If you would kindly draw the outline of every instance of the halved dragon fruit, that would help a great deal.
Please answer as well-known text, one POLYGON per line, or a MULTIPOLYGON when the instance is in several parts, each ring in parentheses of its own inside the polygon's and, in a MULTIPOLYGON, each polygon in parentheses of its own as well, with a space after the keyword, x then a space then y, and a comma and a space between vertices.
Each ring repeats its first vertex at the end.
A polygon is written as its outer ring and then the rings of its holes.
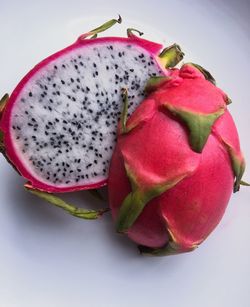
POLYGON ((74 44, 60 51, 44 60, 32 69, 21 81, 8 99, 3 100, 5 106, 0 125, 3 134, 2 139, 5 155, 20 173, 24 177, 29 181, 28 187, 49 192, 66 192, 100 187, 106 184, 110 159, 116 139, 117 123, 122 110, 121 89, 125 87, 130 91, 128 113, 132 113, 144 96, 143 89, 148 78, 157 75, 168 75, 167 67, 171 67, 181 60, 183 55, 178 46, 174 45, 161 51, 162 45, 139 38, 133 34, 134 29, 128 30, 128 38, 112 37, 96 38, 97 33, 102 32, 116 23, 121 23, 120 17, 118 21, 114 19, 91 31, 79 37, 74 44))
POLYGON ((241 180, 245 167, 244 159, 240 149, 238 134, 235 125, 227 107, 230 100, 219 88, 214 85, 214 80, 208 72, 198 65, 192 64, 185 64, 180 70, 174 69, 170 77, 161 77, 150 79, 147 89, 151 93, 139 106, 127 121, 126 116, 126 102, 118 136, 118 141, 111 162, 108 187, 110 205, 118 232, 126 233, 130 238, 140 245, 141 252, 154 255, 167 255, 190 251, 197 247, 211 232, 221 220, 233 190, 238 192, 240 184, 249 185, 241 180))

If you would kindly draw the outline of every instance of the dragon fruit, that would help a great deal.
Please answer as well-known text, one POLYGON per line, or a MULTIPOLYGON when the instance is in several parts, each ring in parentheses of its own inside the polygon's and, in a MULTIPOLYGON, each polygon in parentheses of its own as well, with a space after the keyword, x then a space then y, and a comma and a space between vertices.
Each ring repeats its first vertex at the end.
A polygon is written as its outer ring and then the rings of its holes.
POLYGON ((171 67, 181 60, 183 55, 178 46, 174 45, 161 51, 162 45, 142 39, 133 34, 134 29, 128 29, 128 38, 115 37, 96 38, 97 34, 120 22, 120 16, 118 20, 114 19, 91 31, 80 36, 74 44, 47 58, 33 68, 21 81, 13 92, 9 99, 5 96, 1 109, 2 116, 0 124, 1 134, 1 148, 7 158, 23 177, 29 181, 27 187, 48 192, 65 192, 97 188, 106 184, 109 164, 116 137, 117 122, 120 116, 122 107, 121 96, 121 88, 127 87, 130 92, 128 111, 132 113, 144 95, 143 88, 148 78, 157 75, 168 75, 167 67, 171 67))
POLYGON ((173 69, 171 75, 167 77, 157 77, 150 79, 146 88, 149 95, 139 106, 127 121, 126 116, 127 103, 125 94, 124 114, 118 129, 118 140, 111 161, 108 186, 110 207, 118 232, 125 233, 138 244, 142 253, 153 255, 166 255, 192 251, 211 233, 221 219, 225 210, 233 190, 238 191, 241 183, 245 184, 241 180, 245 167, 245 163, 241 152, 237 131, 233 120, 227 108, 230 100, 224 92, 214 85, 215 81, 209 73, 199 65, 190 63, 184 65, 180 69, 173 69))

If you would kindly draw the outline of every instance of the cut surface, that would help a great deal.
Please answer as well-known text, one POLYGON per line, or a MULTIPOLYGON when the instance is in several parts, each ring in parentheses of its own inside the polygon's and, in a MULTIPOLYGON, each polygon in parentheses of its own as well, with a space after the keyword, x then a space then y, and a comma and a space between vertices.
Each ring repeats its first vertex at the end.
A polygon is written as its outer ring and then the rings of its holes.
POLYGON ((83 45, 68 51, 58 58, 43 65, 25 81, 15 98, 9 119, 9 141, 12 146, 9 155, 17 167, 24 168, 34 179, 46 185, 58 188, 66 188, 89 185, 106 180, 109 163, 116 138, 117 123, 122 109, 121 89, 127 87, 129 94, 129 103, 128 110, 130 114, 144 97, 143 89, 149 77, 165 73, 159 65, 155 56, 142 47, 130 44, 125 40, 117 42, 102 42, 83 45))

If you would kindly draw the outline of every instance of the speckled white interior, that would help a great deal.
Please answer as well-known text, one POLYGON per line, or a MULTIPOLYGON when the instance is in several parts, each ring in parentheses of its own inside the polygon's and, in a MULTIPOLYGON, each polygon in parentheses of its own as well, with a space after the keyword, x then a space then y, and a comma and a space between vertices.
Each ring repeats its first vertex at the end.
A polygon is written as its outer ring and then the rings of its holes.
POLYGON ((72 186, 92 183, 106 179, 109 163, 116 138, 117 123, 122 109, 121 89, 125 87, 128 89, 129 107, 130 114, 144 97, 143 90, 146 82, 150 76, 157 75, 162 73, 156 61, 147 51, 140 47, 117 42, 112 44, 100 43, 79 48, 68 53, 39 70, 25 86, 18 97, 12 112, 11 122, 13 143, 20 159, 33 176, 46 183, 59 186, 72 186))

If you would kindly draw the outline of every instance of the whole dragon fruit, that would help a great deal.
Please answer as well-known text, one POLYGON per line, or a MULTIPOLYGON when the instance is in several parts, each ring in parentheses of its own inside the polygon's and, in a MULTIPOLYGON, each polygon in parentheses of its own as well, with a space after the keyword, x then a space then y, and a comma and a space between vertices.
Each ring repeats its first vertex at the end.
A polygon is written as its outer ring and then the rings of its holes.
POLYGON ((118 139, 111 162, 108 185, 110 205, 118 232, 125 233, 138 244, 141 252, 156 255, 166 255, 190 251, 197 247, 211 232, 221 220, 232 192, 238 192, 241 181, 245 166, 235 125, 227 107, 230 100, 219 88, 214 85, 214 79, 205 69, 195 64, 184 64, 181 69, 172 69, 172 76, 151 78, 146 89, 151 94, 144 100, 127 121, 126 116, 126 100, 122 120, 118 130, 118 139))
POLYGON ((164 67, 171 67, 181 60, 183 55, 176 44, 160 52, 162 45, 139 38, 133 34, 134 29, 128 29, 128 38, 112 37, 96 38, 98 33, 102 32, 121 20, 120 16, 118 20, 114 19, 91 31, 79 37, 74 44, 60 51, 44 60, 32 69, 20 82, 10 97, 6 96, 2 99, 0 128, 1 132, 1 150, 21 175, 29 181, 28 187, 48 192, 66 192, 100 187, 106 184, 109 163, 116 138, 117 123, 122 109, 121 100, 121 88, 125 86, 130 90, 129 105, 129 112, 133 111, 143 97, 143 89, 147 79, 151 76, 158 75, 168 75, 168 70, 164 67))

